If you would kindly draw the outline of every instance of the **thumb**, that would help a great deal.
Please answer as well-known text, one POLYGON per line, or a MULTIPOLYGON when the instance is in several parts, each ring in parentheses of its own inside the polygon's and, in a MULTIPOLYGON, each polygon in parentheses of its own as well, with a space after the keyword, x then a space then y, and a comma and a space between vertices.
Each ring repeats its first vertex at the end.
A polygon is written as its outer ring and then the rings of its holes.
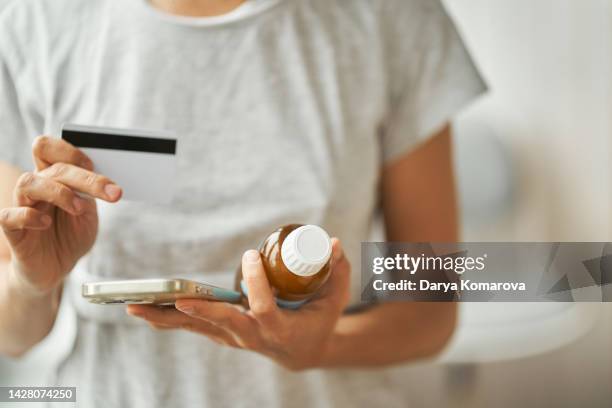
POLYGON ((242 270, 243 278, 247 288, 249 306, 254 318, 264 325, 273 326, 277 323, 280 316, 280 311, 278 307, 263 266, 259 252, 255 250, 249 250, 243 255, 242 264, 242 270))

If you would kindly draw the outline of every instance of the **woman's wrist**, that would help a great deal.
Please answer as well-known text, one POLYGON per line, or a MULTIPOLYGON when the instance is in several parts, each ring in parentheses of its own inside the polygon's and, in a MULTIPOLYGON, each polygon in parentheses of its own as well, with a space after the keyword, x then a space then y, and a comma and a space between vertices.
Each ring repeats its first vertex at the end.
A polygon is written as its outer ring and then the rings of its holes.
POLYGON ((339 318, 334 329, 321 349, 319 357, 312 367, 314 369, 328 369, 339 368, 347 363, 342 361, 347 357, 343 355, 343 351, 346 351, 346 336, 341 331, 343 316, 339 318))
POLYGON ((6 269, 5 280, 8 293, 10 298, 17 298, 32 301, 43 301, 56 299, 61 284, 51 286, 44 290, 42 290, 36 287, 29 282, 27 280, 19 270, 18 266, 13 262, 7 262, 6 269))
POLYGON ((0 342, 0 354, 15 357, 21 356, 45 336, 51 329, 58 313, 62 290, 60 286, 50 291, 42 293, 34 290, 28 286, 8 262, 0 262, 0 332, 5 333, 0 342))

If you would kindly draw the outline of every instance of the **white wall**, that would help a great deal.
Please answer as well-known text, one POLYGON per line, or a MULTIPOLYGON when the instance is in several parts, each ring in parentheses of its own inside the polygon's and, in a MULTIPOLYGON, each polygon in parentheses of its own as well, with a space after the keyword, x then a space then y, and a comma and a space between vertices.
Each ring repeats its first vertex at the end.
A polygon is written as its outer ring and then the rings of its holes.
MULTIPOLYGON (((485 240, 504 241, 610 241, 612 236, 612 4, 608 0, 446 0, 492 88, 492 93, 459 119, 457 125, 459 143, 470 134, 462 131, 483 125, 508 148, 514 158, 517 171, 517 197, 512 210, 499 220, 477 225, 465 225, 464 240, 469 241, 485 240)), ((612 400, 612 310, 609 305, 602 305, 603 316, 595 330, 571 346, 542 355, 517 361, 479 365, 476 371, 459 371, 457 374, 469 377, 448 401, 460 406, 505 406, 608 407, 612 400)))
POLYGON ((500 136, 518 160, 521 196, 516 211, 505 224, 474 230, 468 228, 467 233, 478 238, 517 240, 608 240, 612 229, 611 196, 612 176, 610 168, 612 149, 612 3, 607 0, 448 0, 446 2, 459 24, 493 90, 491 95, 464 116, 462 121, 484 121, 500 136))

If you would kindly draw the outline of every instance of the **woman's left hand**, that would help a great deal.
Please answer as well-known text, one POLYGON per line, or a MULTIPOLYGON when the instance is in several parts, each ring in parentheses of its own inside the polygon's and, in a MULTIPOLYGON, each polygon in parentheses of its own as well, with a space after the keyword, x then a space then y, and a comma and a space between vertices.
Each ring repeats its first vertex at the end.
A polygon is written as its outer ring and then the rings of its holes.
POLYGON ((351 267, 343 252, 339 241, 334 237, 330 277, 314 298, 298 310, 286 310, 278 307, 267 279, 258 250, 249 250, 243 255, 242 264, 243 277, 247 286, 250 310, 246 311, 240 306, 221 302, 193 299, 178 300, 174 308, 161 308, 153 306, 137 305, 128 306, 127 313, 146 320, 155 329, 183 329, 203 335, 220 344, 250 350, 269 357, 288 369, 301 370, 320 366, 336 324, 348 302, 351 267))

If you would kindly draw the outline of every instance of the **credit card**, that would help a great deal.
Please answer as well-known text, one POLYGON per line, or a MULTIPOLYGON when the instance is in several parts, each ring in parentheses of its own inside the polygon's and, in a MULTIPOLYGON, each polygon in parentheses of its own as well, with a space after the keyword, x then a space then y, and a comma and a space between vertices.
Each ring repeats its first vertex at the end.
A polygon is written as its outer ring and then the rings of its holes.
POLYGON ((62 128, 62 138, 84 152, 93 162, 95 172, 111 179, 124 190, 122 199, 164 204, 170 202, 174 195, 174 187, 176 180, 176 154, 177 140, 171 132, 159 131, 111 128, 65 124, 62 128))

